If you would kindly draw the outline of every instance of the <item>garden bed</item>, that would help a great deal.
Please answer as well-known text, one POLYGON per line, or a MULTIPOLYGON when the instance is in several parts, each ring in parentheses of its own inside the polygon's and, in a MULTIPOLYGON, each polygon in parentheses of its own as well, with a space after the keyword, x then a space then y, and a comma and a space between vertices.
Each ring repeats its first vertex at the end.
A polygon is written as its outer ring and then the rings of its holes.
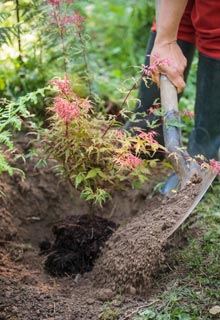
MULTIPOLYGON (((9 178, 6 174, 1 176, 1 190, 5 193, 5 197, 1 201, 1 210, 0 214, 1 222, 0 248, 1 262, 0 267, 1 295, 0 318, 29 320, 36 319, 98 319, 99 315, 103 320, 106 313, 106 301, 110 301, 114 311, 114 320, 143 304, 150 295, 155 286, 157 267, 142 295, 138 294, 134 283, 130 283, 130 269, 124 279, 119 278, 119 272, 116 278, 111 276, 116 270, 111 270, 113 258, 104 260, 105 254, 100 256, 100 248, 105 246, 104 241, 110 237, 109 231, 98 247, 98 263, 94 262, 82 271, 68 269, 57 273, 48 266, 48 258, 60 251, 63 244, 62 235, 68 233, 70 248, 74 237, 71 232, 73 225, 78 225, 80 220, 81 228, 87 225, 88 231, 82 233, 84 241, 97 239, 102 235, 100 222, 108 230, 114 231, 117 225, 121 226, 109 240, 107 250, 112 246, 112 251, 118 254, 118 250, 125 250, 119 245, 133 245, 137 247, 137 258, 140 258, 140 251, 145 256, 144 247, 149 235, 138 233, 144 230, 140 227, 146 224, 147 211, 148 217, 160 207, 162 200, 160 196, 154 195, 153 188, 164 174, 162 169, 154 169, 155 181, 147 184, 142 190, 115 191, 112 202, 108 202, 103 209, 97 207, 96 230, 91 231, 94 226, 86 222, 89 211, 87 204, 81 201, 77 192, 71 192, 66 184, 59 181, 52 168, 53 162, 45 169, 35 169, 36 159, 30 157, 25 164, 21 162, 16 164, 25 171, 26 179, 22 179, 18 173, 9 178), (127 292, 122 295, 115 286, 115 280, 124 287, 128 284, 127 292), (128 231, 131 225, 133 229, 131 237, 128 231), (46 255, 40 254, 39 244, 46 255), (106 273, 107 263, 110 267, 110 272, 106 273), (95 270, 88 273, 92 268, 95 263, 95 270), (52 229, 57 237, 55 241, 52 229), (60 274, 65 277, 53 277, 60 274), (137 232, 133 232, 137 226, 137 232)), ((31 145, 29 139, 22 135, 17 143, 17 147, 27 152, 31 145)), ((133 262, 131 257, 122 255, 124 263, 133 262)), ((145 260, 136 262, 138 275, 138 264, 142 266, 145 260)), ((97 250, 98 240, 92 243, 97 250)), ((161 261, 158 250, 157 262, 161 261)), ((147 282, 143 279, 142 287, 147 282)), ((158 267, 158 262, 152 265, 158 267)), ((91 257, 91 252, 87 255, 91 257)))

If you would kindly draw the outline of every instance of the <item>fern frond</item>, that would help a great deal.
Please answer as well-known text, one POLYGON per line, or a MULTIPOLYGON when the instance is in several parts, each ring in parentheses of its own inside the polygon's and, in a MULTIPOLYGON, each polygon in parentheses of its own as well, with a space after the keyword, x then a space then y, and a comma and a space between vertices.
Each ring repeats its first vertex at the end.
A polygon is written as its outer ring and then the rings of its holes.
POLYGON ((0 175, 3 172, 8 172, 9 175, 12 175, 13 173, 13 169, 10 165, 5 158, 4 153, 3 155, 2 150, 0 150, 0 175))
POLYGON ((11 135, 12 134, 8 131, 3 131, 5 132, 0 132, 0 143, 4 144, 5 145, 10 149, 8 150, 12 150, 14 147, 14 146, 11 140, 10 141, 11 135))
POLYGON ((7 18, 11 16, 11 14, 7 12, 0 12, 0 23, 3 23, 7 18))

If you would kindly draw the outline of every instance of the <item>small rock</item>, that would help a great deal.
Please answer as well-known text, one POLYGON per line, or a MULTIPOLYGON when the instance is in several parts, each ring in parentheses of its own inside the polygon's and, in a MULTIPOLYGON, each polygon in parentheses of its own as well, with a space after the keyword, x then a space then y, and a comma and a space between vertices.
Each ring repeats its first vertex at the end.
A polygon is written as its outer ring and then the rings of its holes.
POLYGON ((13 313, 17 313, 18 312, 18 308, 16 306, 12 306, 12 311, 13 313))
POLYGON ((111 300, 114 296, 114 292, 111 289, 105 288, 102 289, 101 288, 97 295, 97 299, 98 299, 104 302, 105 301, 111 300))
POLYGON ((18 296, 13 299, 17 302, 20 302, 21 300, 22 299, 18 296))
POLYGON ((132 286, 130 286, 128 290, 131 295, 136 295, 136 289, 132 286))
POLYGON ((95 303, 95 299, 91 298, 88 298, 87 300, 87 304, 91 305, 95 303))
POLYGON ((209 313, 213 315, 220 314, 220 306, 216 305, 217 306, 213 306, 209 311, 209 313))
POLYGON ((11 291, 6 291, 5 293, 5 297, 8 298, 10 298, 11 294, 11 291))
POLYGON ((164 222, 161 228, 162 231, 166 230, 169 226, 166 222, 164 222))
POLYGON ((77 274, 76 275, 74 279, 74 282, 77 284, 80 280, 82 277, 83 276, 79 273, 77 274))

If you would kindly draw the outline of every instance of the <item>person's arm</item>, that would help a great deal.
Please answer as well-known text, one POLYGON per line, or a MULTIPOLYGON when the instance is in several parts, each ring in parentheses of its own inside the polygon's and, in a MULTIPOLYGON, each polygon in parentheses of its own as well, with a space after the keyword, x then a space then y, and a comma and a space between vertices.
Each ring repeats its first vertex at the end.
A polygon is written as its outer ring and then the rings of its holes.
POLYGON ((185 85, 183 78, 183 73, 186 66, 186 59, 183 54, 176 42, 179 24, 183 14, 188 1, 186 0, 161 0, 160 3, 159 13, 157 16, 157 33, 154 46, 151 55, 151 66, 155 66, 152 70, 153 79, 159 86, 159 78, 161 73, 167 75, 177 88, 178 92, 180 92, 184 89, 185 85), (158 66, 157 61, 163 61, 158 66))

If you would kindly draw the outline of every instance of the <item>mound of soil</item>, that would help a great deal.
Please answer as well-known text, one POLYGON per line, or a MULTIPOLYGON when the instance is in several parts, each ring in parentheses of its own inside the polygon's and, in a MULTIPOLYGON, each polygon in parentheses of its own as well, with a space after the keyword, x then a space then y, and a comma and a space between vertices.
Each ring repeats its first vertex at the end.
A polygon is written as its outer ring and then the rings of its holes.
POLYGON ((45 270, 50 274, 54 276, 75 275, 91 271, 95 261, 106 241, 118 226, 115 223, 104 218, 97 216, 90 217, 89 215, 78 216, 70 216, 55 225, 52 230, 56 238, 53 244, 47 243, 45 241, 40 245, 42 253, 48 253, 45 263, 45 270))
POLYGON ((147 291, 152 284, 152 279, 165 259, 164 251, 169 237, 175 225, 185 214, 192 204, 201 188, 201 180, 195 180, 174 197, 162 200, 158 198, 158 206, 150 211, 148 206, 139 216, 134 218, 125 226, 119 228, 113 235, 107 243, 101 256, 98 260, 93 270, 92 275, 101 286, 106 286, 116 290, 142 293, 147 291))

